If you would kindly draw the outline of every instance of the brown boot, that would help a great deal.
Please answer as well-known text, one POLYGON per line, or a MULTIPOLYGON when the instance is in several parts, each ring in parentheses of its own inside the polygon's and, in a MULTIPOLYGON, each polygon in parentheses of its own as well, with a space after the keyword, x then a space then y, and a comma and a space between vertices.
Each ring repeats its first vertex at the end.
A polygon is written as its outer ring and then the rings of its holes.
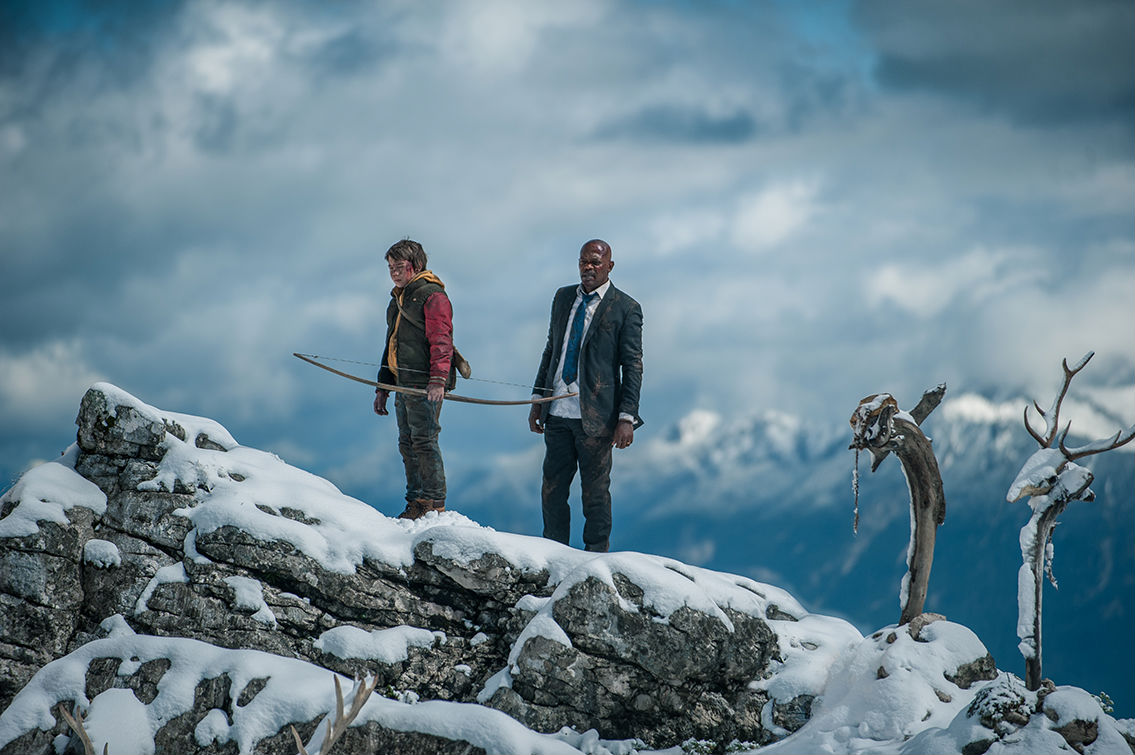
POLYGON ((407 501, 405 509, 397 518, 411 520, 415 520, 421 517, 425 512, 424 504, 428 502, 423 499, 416 499, 412 501, 407 501))
POLYGON ((422 506, 422 516, 431 512, 441 513, 445 511, 445 500, 427 500, 423 499, 421 502, 422 506))

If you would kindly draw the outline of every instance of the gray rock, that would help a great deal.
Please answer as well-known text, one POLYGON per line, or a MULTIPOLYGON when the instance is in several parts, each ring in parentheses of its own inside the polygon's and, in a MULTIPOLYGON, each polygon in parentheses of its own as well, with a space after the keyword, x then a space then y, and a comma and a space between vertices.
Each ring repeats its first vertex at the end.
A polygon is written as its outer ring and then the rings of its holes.
POLYGON ((130 406, 118 406, 102 391, 92 388, 83 397, 76 423, 78 427, 77 438, 81 449, 86 453, 137 458, 152 461, 160 460, 164 453, 159 447, 165 436, 167 424, 159 417, 145 414, 130 406))
POLYGON ((195 505, 191 495, 163 492, 147 492, 132 490, 123 490, 108 498, 107 509, 103 519, 104 525, 144 541, 156 548, 172 553, 183 551, 186 536, 193 527, 188 519, 175 513, 179 509, 195 505))
POLYGON ((997 669, 991 653, 958 667, 954 674, 944 673, 945 678, 963 689, 969 689, 976 681, 989 681, 995 679, 997 675, 997 669))
POLYGON ((92 536, 93 513, 87 508, 75 507, 67 512, 69 527, 51 522, 40 522, 36 533, 22 537, 0 539, 0 671, 0 710, 4 707, 41 665, 67 652, 69 639, 76 630, 84 596, 80 575, 80 565, 83 543, 92 536))
POLYGON ((569 638, 571 647, 538 633, 529 637, 520 649, 512 673, 512 690, 499 689, 490 704, 541 731, 567 724, 579 729, 595 728, 614 738, 640 737, 652 747, 669 747, 693 736, 698 739, 768 741, 768 735, 760 721, 760 711, 769 698, 763 693, 749 693, 746 682, 761 677, 775 653, 775 636, 764 620, 726 609, 732 630, 719 618, 682 606, 663 621, 643 601, 643 591, 620 574, 614 574, 614 587, 593 577, 580 581, 554 603, 551 616, 569 638))

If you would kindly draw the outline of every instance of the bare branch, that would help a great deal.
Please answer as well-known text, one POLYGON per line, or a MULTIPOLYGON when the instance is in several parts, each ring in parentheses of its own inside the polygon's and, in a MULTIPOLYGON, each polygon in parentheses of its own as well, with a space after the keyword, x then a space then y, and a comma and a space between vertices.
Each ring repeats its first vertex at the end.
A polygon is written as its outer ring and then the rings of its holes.
POLYGON ((1135 438, 1135 424, 1125 429, 1121 430, 1111 437, 1098 440, 1088 444, 1070 449, 1066 447, 1065 443, 1069 427, 1065 428, 1059 439, 1059 448, 1065 457, 1071 461, 1121 447, 1135 438))
MULTIPOLYGON (((61 704, 59 709, 63 717, 68 725, 81 740, 84 750, 84 755, 97 755, 95 748, 88 734, 83 725, 84 722, 82 713, 76 705, 74 716, 61 704)), ((107 748, 104 744, 104 755, 106 755, 107 748)))
POLYGON ((943 398, 947 388, 945 383, 941 383, 935 387, 925 392, 918 403, 912 411, 911 409, 911 415, 917 424, 921 425, 928 415, 939 405, 943 398))

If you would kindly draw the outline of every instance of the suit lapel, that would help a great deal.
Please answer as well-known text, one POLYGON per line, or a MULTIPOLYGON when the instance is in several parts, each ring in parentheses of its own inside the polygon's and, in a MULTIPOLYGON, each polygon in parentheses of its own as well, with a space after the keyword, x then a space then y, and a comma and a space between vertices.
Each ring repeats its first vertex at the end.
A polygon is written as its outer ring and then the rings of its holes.
POLYGON ((602 324, 617 298, 619 293, 612 283, 606 294, 600 301, 584 336, 581 346, 581 351, 586 347, 590 340, 592 335, 597 329, 602 324))
POLYGON ((569 291, 565 291, 556 303, 554 330, 555 341, 553 343, 555 359, 558 362, 563 346, 571 308, 573 302, 576 294, 574 288, 569 291))

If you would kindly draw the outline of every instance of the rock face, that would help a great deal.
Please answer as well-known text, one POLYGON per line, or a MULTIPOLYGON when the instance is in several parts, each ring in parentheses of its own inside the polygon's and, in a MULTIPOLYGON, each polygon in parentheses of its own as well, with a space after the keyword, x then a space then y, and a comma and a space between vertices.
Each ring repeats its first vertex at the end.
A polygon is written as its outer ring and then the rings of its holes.
MULTIPOLYGON (((391 519, 265 453, 240 447, 222 427, 208 420, 162 412, 107 384, 96 385, 82 398, 77 443, 64 459, 34 468, 0 502, 0 710, 19 708, 13 698, 46 663, 132 634, 197 640, 220 649, 253 650, 355 677, 375 674, 390 698, 478 703, 502 711, 536 732, 556 732, 566 726, 663 749, 688 740, 771 742, 804 724, 813 690, 778 700, 760 682, 819 648, 858 640, 856 630, 833 618, 818 632, 797 622, 808 615, 788 594, 769 586, 640 554, 589 555, 547 541, 492 532, 452 512, 411 523, 391 519)), ((210 711, 220 711, 229 729, 265 683, 200 672, 179 714, 159 721, 155 742, 210 730, 210 711)), ((173 661, 159 654, 144 663, 105 652, 86 661, 84 708, 109 690, 128 690, 142 707, 153 703, 173 661)), ((58 716, 53 727, 39 723, 0 745, 0 752, 48 752, 66 729, 58 716)), ((444 750, 436 734, 400 731, 401 751, 418 735, 422 751, 444 750)), ((260 753, 294 746, 286 730, 250 744, 260 753)), ((351 737, 374 746, 381 720, 352 728, 351 737)), ((200 748, 202 752, 232 752, 233 735, 200 748)), ((310 737, 319 715, 288 721, 310 737)), ((485 749, 470 739, 455 748, 485 749)))

